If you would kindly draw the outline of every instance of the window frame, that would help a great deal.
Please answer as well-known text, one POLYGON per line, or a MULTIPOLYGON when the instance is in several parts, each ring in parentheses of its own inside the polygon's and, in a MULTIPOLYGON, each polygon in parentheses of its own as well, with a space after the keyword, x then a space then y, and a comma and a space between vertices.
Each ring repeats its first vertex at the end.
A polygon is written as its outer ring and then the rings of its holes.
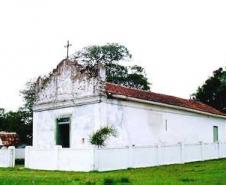
POLYGON ((58 143, 58 133, 59 133, 58 129, 58 125, 65 124, 69 124, 69 145, 68 147, 64 147, 61 145, 59 146, 62 146, 62 148, 71 148, 71 131, 72 115, 70 114, 64 114, 66 115, 61 115, 56 117, 55 122, 55 144, 58 145, 59 145, 58 143), (69 118, 69 121, 61 122, 57 122, 59 121, 57 120, 63 118, 69 118))
POLYGON ((215 125, 214 127, 213 125, 213 141, 214 143, 219 142, 219 127, 215 125))

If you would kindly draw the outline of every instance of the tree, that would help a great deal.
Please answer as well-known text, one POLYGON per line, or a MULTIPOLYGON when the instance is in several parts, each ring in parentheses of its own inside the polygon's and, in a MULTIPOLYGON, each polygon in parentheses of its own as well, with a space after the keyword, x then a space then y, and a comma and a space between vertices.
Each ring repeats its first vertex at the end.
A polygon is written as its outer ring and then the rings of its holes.
POLYGON ((6 126, 5 119, 5 110, 2 108, 0 108, 0 131, 3 131, 6 126))
POLYGON ((143 90, 150 90, 150 84, 146 76, 145 70, 140 66, 135 65, 133 66, 125 66, 117 64, 112 63, 110 64, 106 64, 106 80, 107 82, 111 82, 117 84, 135 88, 143 90))
POLYGON ((30 115, 31 117, 32 115, 32 111, 33 105, 36 99, 35 92, 36 94, 35 89, 36 86, 34 81, 30 81, 26 83, 26 86, 24 90, 20 91, 20 92, 22 95, 24 100, 24 104, 23 107, 20 108, 24 111, 27 111, 30 115))
POLYGON ((18 112, 20 115, 21 120, 23 123, 23 133, 18 133, 22 141, 24 141, 25 144, 31 144, 32 142, 32 134, 33 116, 33 106, 36 99, 35 84, 35 82, 34 81, 30 81, 26 83, 26 85, 25 89, 21 91, 24 101, 24 105, 20 108, 18 112))
POLYGON ((73 58, 76 60, 78 60, 84 65, 93 66, 98 63, 107 64, 116 62, 124 60, 130 59, 132 56, 129 51, 125 46, 117 44, 118 43, 110 43, 112 44, 108 44, 101 46, 94 45, 94 46, 85 47, 82 49, 78 51, 73 54, 73 58))
POLYGON ((0 131, 15 132, 19 135, 20 140, 19 144, 31 144, 31 136, 32 132, 31 128, 32 128, 30 124, 28 124, 24 121, 27 117, 26 112, 21 111, 17 111, 13 112, 14 111, 5 112, 2 108, 2 111, 0 111, 0 131))
POLYGON ((14 111, 5 112, 5 110, 4 109, 0 109, 0 131, 16 132, 19 136, 20 140, 20 144, 25 144, 29 145, 32 144, 32 133, 33 113, 32 109, 35 99, 36 99, 35 92, 35 83, 31 81, 26 84, 26 88, 25 89, 21 91, 24 100, 24 104, 23 106, 19 108, 19 110, 14 112, 14 111))
POLYGON ((98 64, 100 63, 105 65, 106 67, 106 77, 107 75, 106 81, 121 85, 132 87, 144 90, 150 90, 150 84, 147 79, 145 71, 142 67, 137 65, 131 66, 127 66, 119 64, 119 62, 130 60, 132 56, 129 51, 125 46, 113 43, 114 44, 109 44, 101 46, 95 46, 97 45, 86 47, 78 51, 73 55, 73 60, 77 61, 87 68, 93 68, 98 64))
POLYGON ((197 92, 192 95, 192 99, 203 102, 204 103, 216 108, 217 109, 221 111, 226 113, 226 71, 222 69, 224 68, 220 68, 213 72, 213 76, 209 77, 202 86, 198 87, 197 92))

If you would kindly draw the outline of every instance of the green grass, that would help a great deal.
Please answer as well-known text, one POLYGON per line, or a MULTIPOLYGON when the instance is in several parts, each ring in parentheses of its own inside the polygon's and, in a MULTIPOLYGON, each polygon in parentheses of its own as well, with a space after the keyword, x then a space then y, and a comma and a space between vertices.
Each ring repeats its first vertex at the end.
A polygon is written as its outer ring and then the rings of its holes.
POLYGON ((186 185, 190 184, 199 185, 226 185, 226 159, 222 159, 220 160, 215 160, 203 162, 197 162, 193 163, 172 165, 148 168, 136 169, 132 169, 108 172, 92 172, 88 173, 76 172, 43 171, 25 169, 19 165, 15 168, 0 168, 0 185, 165 185, 163 184, 172 185, 186 185))

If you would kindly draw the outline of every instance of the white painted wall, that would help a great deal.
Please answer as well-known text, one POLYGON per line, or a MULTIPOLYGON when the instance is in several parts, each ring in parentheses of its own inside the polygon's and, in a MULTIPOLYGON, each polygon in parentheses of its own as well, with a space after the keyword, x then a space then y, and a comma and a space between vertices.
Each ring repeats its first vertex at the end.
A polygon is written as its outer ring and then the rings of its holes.
POLYGON ((15 151, 15 159, 25 159, 25 148, 16 148, 15 151))
POLYGON ((114 100, 108 99, 107 102, 102 102, 100 106, 105 112, 106 117, 102 118, 102 122, 112 125, 118 130, 118 138, 111 138, 111 141, 109 141, 109 146, 115 146, 117 142, 117 146, 133 146, 131 145, 140 146, 144 146, 156 144, 176 144, 180 142, 186 143, 188 144, 202 142, 213 143, 213 126, 218 126, 219 134, 219 142, 225 142, 226 140, 225 119, 194 113, 166 108, 163 107, 126 101, 114 100))
POLYGON ((33 136, 33 146, 37 148, 53 148, 56 144, 56 119, 62 116, 68 115, 71 117, 70 136, 71 134, 70 143, 71 148, 78 148, 90 146, 89 139, 90 135, 97 129, 105 125, 113 125, 117 131, 117 137, 110 138, 107 142, 107 146, 114 147, 137 146, 145 146, 157 144, 176 144, 180 142, 187 144, 202 142, 211 143, 213 142, 213 126, 218 126, 219 134, 219 142, 224 142, 226 134, 225 131, 225 120, 221 118, 217 118, 194 113, 169 109, 152 105, 131 102, 127 102, 102 98, 102 103, 97 103, 87 104, 71 107, 51 110, 35 111, 34 113, 33 136), (85 138, 85 143, 82 143, 82 138, 85 138))
POLYGON ((63 149, 59 146, 55 146, 54 148, 44 149, 36 148, 27 146, 25 152, 25 167, 28 168, 35 169, 54 170, 75 171, 91 171, 93 168, 93 150, 92 148, 72 149, 63 149))
POLYGON ((86 147, 90 145, 89 140, 89 135, 93 132, 95 125, 97 121, 96 117, 97 114, 98 104, 89 104, 91 105, 86 105, 60 109, 43 111, 39 112, 34 112, 33 123, 33 146, 37 148, 53 148, 56 144, 56 119, 62 116, 67 115, 71 117, 70 132, 70 148, 82 147, 86 147), (82 143, 82 138, 84 138, 86 142, 82 143))
POLYGON ((125 169, 129 167, 141 167, 196 161, 226 157, 226 144, 219 145, 213 142, 213 126, 218 126, 219 132, 219 143, 225 142, 225 120, 221 118, 212 117, 195 113, 170 109, 157 106, 139 103, 109 99, 103 97, 100 102, 90 103, 85 102, 71 107, 45 110, 34 112, 33 147, 27 149, 25 164, 26 168, 55 170, 82 171, 100 170, 100 171, 121 169, 125 169), (56 119, 66 115, 71 115, 70 142, 72 146, 68 149, 62 149, 56 146, 56 119), (89 136, 97 129, 105 125, 113 125, 117 132, 117 138, 113 137, 107 140, 107 148, 97 150, 93 149, 89 141, 89 136), (82 143, 82 138, 85 138, 85 143, 82 143), (166 126, 166 119, 167 121, 167 129, 166 126))
POLYGON ((10 147, 6 148, 0 149, 0 167, 14 167, 15 165, 15 147, 10 147))
POLYGON ((25 167, 33 169, 62 170, 67 171, 93 171, 91 170, 105 171, 121 169, 134 168, 154 166, 170 164, 183 163, 197 161, 201 161, 211 159, 215 159, 222 158, 226 157, 226 143, 202 143, 190 144, 184 145, 182 142, 181 144, 169 145, 162 145, 135 147, 128 147, 100 148, 100 149, 89 147, 91 148, 63 149, 61 147, 57 147, 50 149, 39 149, 32 147, 26 147, 26 154, 25 167))

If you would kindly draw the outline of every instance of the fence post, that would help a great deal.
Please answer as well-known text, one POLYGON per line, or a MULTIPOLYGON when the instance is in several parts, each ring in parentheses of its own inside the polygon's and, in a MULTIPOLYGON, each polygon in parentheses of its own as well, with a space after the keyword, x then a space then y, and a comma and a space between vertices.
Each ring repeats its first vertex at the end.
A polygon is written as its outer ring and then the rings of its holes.
POLYGON ((184 143, 182 142, 179 143, 180 147, 180 159, 181 163, 184 163, 184 143))
POLYGON ((205 160, 204 159, 204 144, 201 140, 199 143, 200 145, 200 149, 201 157, 201 161, 205 160))
POLYGON ((26 146, 25 149, 25 168, 30 168, 30 163, 29 165, 30 161, 30 152, 31 146, 26 146))
POLYGON ((91 171, 94 171, 95 169, 96 164, 95 153, 95 149, 96 148, 92 147, 92 151, 93 155, 92 158, 91 171))
POLYGON ((15 147, 14 146, 10 146, 11 147, 8 147, 9 152, 10 150, 10 167, 14 167, 15 165, 15 147))
POLYGON ((128 153, 128 157, 127 168, 132 168, 133 166, 133 150, 135 146, 126 146, 128 153))
POLYGON ((221 142, 221 154, 222 158, 225 158, 226 156, 226 149, 225 151, 226 142, 221 142))
POLYGON ((97 170, 98 172, 99 168, 99 153, 98 155, 99 151, 99 147, 98 149, 96 146, 93 146, 92 149, 93 154, 93 158, 91 166, 91 171, 97 170))
POLYGON ((60 145, 56 145, 56 170, 60 170, 59 167, 60 169, 60 165, 59 154, 60 152, 58 151, 62 149, 62 146, 60 145))
POLYGON ((217 142, 217 154, 218 156, 216 157, 221 158, 220 146, 220 142, 217 142))
POLYGON ((157 149, 157 165, 160 165, 161 163, 161 147, 159 143, 156 145, 157 149))

